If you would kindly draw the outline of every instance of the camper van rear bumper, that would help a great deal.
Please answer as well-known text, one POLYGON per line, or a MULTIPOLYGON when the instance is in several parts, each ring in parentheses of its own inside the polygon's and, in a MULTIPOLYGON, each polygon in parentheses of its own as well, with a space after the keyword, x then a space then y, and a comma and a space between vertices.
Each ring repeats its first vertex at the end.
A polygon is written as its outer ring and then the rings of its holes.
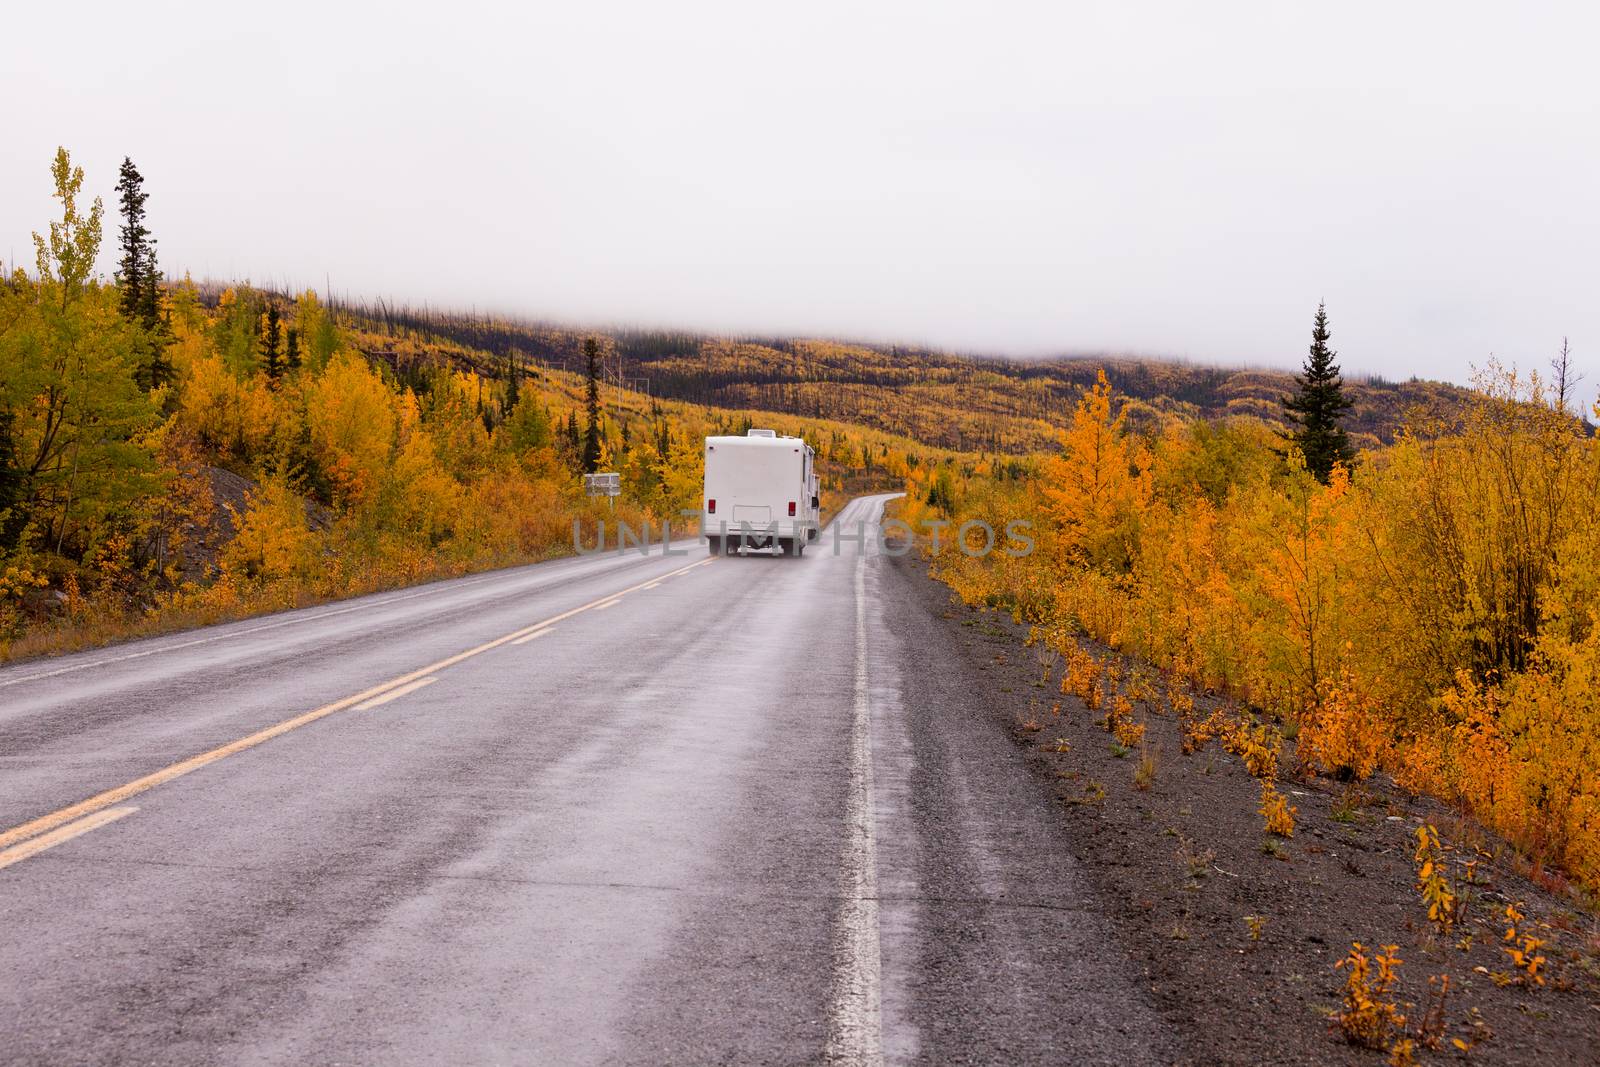
POLYGON ((702 536, 709 538, 743 538, 752 542, 764 542, 775 537, 780 540, 799 538, 814 541, 817 524, 801 519, 781 519, 767 524, 739 524, 722 521, 711 515, 702 515, 702 536))

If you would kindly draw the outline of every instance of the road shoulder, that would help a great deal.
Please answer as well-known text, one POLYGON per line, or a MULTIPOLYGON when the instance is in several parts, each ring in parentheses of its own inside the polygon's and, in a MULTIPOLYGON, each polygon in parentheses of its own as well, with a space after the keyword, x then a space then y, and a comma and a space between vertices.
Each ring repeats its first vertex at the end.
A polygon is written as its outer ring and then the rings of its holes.
POLYGON ((988 694, 981 662, 961 630, 945 621, 946 593, 908 560, 886 559, 877 569, 877 599, 899 669, 899 700, 875 702, 875 773, 880 784, 878 811, 884 961, 886 1054, 891 1061, 1111 1064, 1172 1063, 1176 1056, 1170 1034, 1148 995, 1138 966, 1118 941, 1046 788, 1029 771, 988 694))
POLYGON ((1100 952, 1129 972, 1182 1046, 1181 1062, 1216 1064, 1382 1063, 1382 1056, 1346 1045, 1330 1018, 1340 1006, 1346 973, 1334 967, 1356 940, 1370 946, 1398 944, 1403 963, 1394 996, 1424 1062, 1458 1056, 1452 1041, 1480 1042, 1472 1057, 1495 1063, 1600 1062, 1600 926, 1562 886, 1530 879, 1528 869, 1441 805, 1373 780, 1357 791, 1322 778, 1281 782, 1299 822, 1292 838, 1270 840, 1263 830, 1256 779, 1215 743, 1189 756, 1180 752, 1178 724, 1169 717, 1141 714, 1154 774, 1139 788, 1139 753, 1118 750, 1092 710, 1059 688, 1059 670, 1043 679, 1046 657, 1026 644, 1027 628, 996 612, 963 607, 917 557, 894 561, 901 608, 923 621, 907 625, 952 662, 927 668, 943 671, 951 692, 966 678, 970 691, 922 717, 959 717, 967 736, 1003 736, 1013 758, 988 760, 989 772, 1029 782, 1038 819, 1050 825, 1058 852, 1040 858, 1084 886, 1085 904, 1104 916, 1110 933, 1100 952), (1415 884, 1414 834, 1425 823, 1439 827, 1453 871, 1474 862, 1470 904, 1463 925, 1444 937, 1432 930, 1415 884), (1550 968, 1545 986, 1519 984, 1503 949, 1504 907, 1521 901, 1525 928, 1544 940, 1550 968), (1451 977, 1438 1053, 1424 1050, 1419 1032, 1443 974, 1451 977))

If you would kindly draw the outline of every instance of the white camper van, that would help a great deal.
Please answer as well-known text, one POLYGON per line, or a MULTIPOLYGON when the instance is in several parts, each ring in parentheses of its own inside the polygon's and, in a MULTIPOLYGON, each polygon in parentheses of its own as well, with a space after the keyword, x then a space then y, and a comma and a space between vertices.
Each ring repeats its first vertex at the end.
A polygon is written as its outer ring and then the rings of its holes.
POLYGON ((746 436, 714 436, 706 438, 702 529, 713 553, 733 554, 743 549, 773 549, 792 556, 801 555, 807 542, 818 536, 819 499, 814 450, 798 437, 780 437, 770 429, 750 429, 746 436))

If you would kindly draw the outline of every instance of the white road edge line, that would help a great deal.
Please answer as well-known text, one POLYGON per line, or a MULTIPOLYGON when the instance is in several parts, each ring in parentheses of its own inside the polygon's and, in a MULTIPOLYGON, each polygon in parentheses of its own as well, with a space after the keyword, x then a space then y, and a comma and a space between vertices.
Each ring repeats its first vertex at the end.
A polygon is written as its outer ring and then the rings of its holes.
POLYGON ((357 711, 368 710, 382 705, 416 691, 438 680, 437 676, 429 676, 399 687, 355 705, 353 710, 357 711))
POLYGON ((69 823, 0 852, 0 870, 8 866, 138 811, 136 805, 101 810, 69 823))
POLYGON ((555 627, 546 627, 521 637, 517 638, 510 642, 511 645, 521 645, 549 634, 555 627))
POLYGON ((830 1063, 876 1067, 883 1063, 881 1032, 881 964, 874 817, 875 809, 872 767, 870 698, 868 684, 864 556, 857 557, 854 575, 855 621, 854 709, 851 742, 851 788, 847 798, 848 839, 844 859, 842 895, 831 998, 826 1059, 830 1063))
MULTIPOLYGON (((389 597, 378 603, 366 603, 305 616, 252 626, 227 633, 173 643, 164 643, 159 647, 98 659, 92 662, 71 665, 12 679, 0 680, 0 688, 53 677, 74 672, 235 638, 293 625, 313 622, 332 617, 377 608, 439 592, 438 588, 430 588, 399 596, 389 597)), ((478 584, 474 578, 470 584, 478 584)))

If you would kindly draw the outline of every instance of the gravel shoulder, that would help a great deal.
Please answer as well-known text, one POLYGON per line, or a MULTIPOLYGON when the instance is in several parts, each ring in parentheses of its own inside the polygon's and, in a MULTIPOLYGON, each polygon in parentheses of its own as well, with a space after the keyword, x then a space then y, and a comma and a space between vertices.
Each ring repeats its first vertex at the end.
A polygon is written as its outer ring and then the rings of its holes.
POLYGON ((970 655, 970 634, 943 618, 942 588, 908 569, 905 561, 888 559, 878 569, 879 642, 898 677, 896 695, 875 692, 873 741, 884 996, 884 1052, 888 1062, 1113 1065, 1168 1064, 1179 1058, 1179 1046, 1150 993, 1138 960, 1123 950, 1044 781, 1033 776, 990 699, 979 659, 970 655))
MULTIPOLYGON (((1126 1019, 1142 1021, 1146 1004, 1158 1019, 1159 1039, 1142 1047, 1170 1062, 1217 1064, 1380 1063, 1384 1056, 1346 1044, 1331 1019, 1340 1006, 1345 973, 1335 967, 1353 943, 1397 946, 1402 962, 1394 997, 1413 1031, 1428 1014, 1439 975, 1449 975, 1439 1050, 1416 1047, 1417 1062, 1477 1062, 1501 1064, 1600 1063, 1600 921, 1559 879, 1530 868, 1481 830, 1432 800, 1408 797, 1384 780, 1363 783, 1359 791, 1329 779, 1281 779, 1280 788, 1299 812, 1293 837, 1268 839, 1263 832, 1257 781, 1215 743, 1183 755, 1175 719, 1137 712, 1146 729, 1144 749, 1119 754, 1094 711, 1059 689, 1059 669, 1026 643, 1028 629, 995 612, 964 607, 913 555, 893 561, 909 631, 937 654, 920 709, 926 728, 982 746, 984 737, 1004 737, 1012 758, 967 764, 970 772, 1009 777, 981 787, 1006 794, 1040 861, 1097 913, 1096 938, 1057 961, 1068 974, 1082 973, 1084 951, 1110 976, 1132 976, 1126 1019), (1416 887, 1415 833, 1424 822, 1438 828, 1452 873, 1474 864, 1464 921, 1448 934, 1435 933, 1416 887), (1534 988, 1505 980, 1514 971, 1504 950, 1504 908, 1522 901, 1523 929, 1545 941, 1547 984, 1534 988), (1135 780, 1144 751, 1155 763, 1144 789, 1135 780)), ((1040 977, 1050 995, 1044 1017, 1074 1012, 1079 988, 1040 977)), ((1148 1036, 1152 1027, 1141 1021, 1131 1031, 1148 1036)))

